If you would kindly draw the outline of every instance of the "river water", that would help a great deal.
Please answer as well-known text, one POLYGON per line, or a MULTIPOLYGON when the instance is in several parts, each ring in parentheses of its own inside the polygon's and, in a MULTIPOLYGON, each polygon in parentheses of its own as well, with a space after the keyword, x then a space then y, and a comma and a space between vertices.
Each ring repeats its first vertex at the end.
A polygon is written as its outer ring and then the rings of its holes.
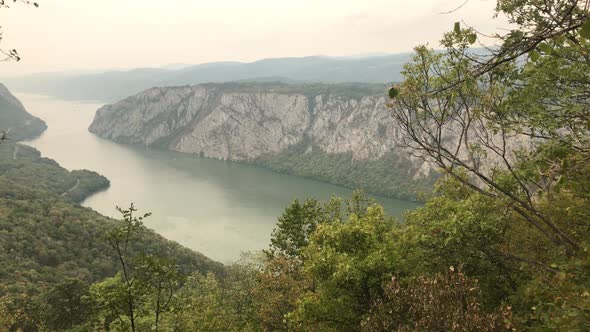
MULTIPOLYGON (((101 103, 64 101, 48 97, 16 93, 28 112, 44 120, 48 126, 48 130, 38 138, 26 143, 40 150, 43 156, 54 159, 67 169, 89 169, 106 176, 111 182, 110 188, 86 199, 82 204, 108 216, 117 217, 116 205, 126 207, 132 202, 143 212, 152 212, 152 216, 145 221, 146 225, 167 238, 224 263, 236 260, 241 252, 266 248, 278 216, 293 199, 312 197, 319 199, 329 199, 331 195, 350 197, 351 190, 317 181, 277 173, 258 167, 208 159, 190 155, 135 146, 121 145, 97 137, 86 131, 101 103)), ((416 207, 413 203, 382 197, 374 197, 391 213, 400 217, 405 210, 416 207)))

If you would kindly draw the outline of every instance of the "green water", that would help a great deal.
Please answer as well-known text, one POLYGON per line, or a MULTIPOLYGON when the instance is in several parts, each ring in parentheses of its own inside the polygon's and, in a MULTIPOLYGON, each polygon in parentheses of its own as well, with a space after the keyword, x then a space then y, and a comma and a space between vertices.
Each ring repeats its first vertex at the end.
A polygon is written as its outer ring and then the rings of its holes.
MULTIPOLYGON (((227 262, 237 259, 241 252, 266 248, 277 218, 293 198, 314 197, 320 199, 329 199, 331 195, 350 196, 350 189, 315 181, 276 173, 252 166, 208 159, 177 153, 140 147, 120 145, 97 137, 87 131, 96 110, 102 105, 97 103, 64 101, 35 95, 16 94, 28 111, 46 121, 49 129, 39 138, 27 143, 41 151, 42 155, 54 159, 67 169, 87 169, 96 171, 105 176, 111 181, 111 188, 87 198, 82 204, 108 216, 116 216, 115 205, 128 206, 132 201, 141 211, 152 212, 152 216, 146 220, 146 225, 165 237, 222 262, 227 262)), ((390 213, 400 216, 404 210, 414 208, 414 203, 380 197, 375 197, 390 213)))

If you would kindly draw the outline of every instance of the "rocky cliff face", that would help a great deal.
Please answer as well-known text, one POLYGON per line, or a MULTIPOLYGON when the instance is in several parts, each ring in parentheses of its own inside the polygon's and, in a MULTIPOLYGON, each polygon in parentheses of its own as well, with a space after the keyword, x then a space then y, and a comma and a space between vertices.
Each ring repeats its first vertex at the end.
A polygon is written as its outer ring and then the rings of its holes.
MULTIPOLYGON (((318 149, 327 155, 348 155, 352 161, 375 161, 392 154, 406 161, 410 160, 404 151, 397 149, 394 138, 399 133, 386 105, 385 96, 348 96, 344 93, 317 93, 303 89, 267 86, 262 89, 210 84, 205 85, 159 88, 153 88, 98 110, 89 130, 101 137, 124 143, 139 144, 162 147, 173 150, 217 159, 239 161, 254 161, 260 158, 280 154, 294 146, 306 145, 302 156, 318 149)), ((430 167, 415 159, 403 176, 407 178, 425 177, 429 175, 430 167)))
POLYGON ((105 106, 98 110, 89 130, 102 137, 126 143, 164 146, 175 151, 201 154, 208 157, 226 160, 252 160, 269 153, 277 153, 306 139, 313 145, 328 153, 352 153, 354 159, 379 159, 395 147, 394 137, 397 129, 391 118, 383 96, 363 97, 358 99, 334 95, 307 96, 300 93, 224 91, 222 87, 200 85, 188 87, 153 88, 114 104, 105 106))

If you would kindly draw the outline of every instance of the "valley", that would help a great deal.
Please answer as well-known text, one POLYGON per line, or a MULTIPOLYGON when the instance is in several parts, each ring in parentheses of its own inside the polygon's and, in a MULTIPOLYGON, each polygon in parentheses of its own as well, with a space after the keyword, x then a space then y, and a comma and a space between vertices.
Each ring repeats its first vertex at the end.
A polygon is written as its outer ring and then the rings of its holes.
MULTIPOLYGON (((285 207, 295 198, 302 199, 312 197, 323 200, 329 199, 331 195, 349 197, 352 191, 342 187, 293 176, 280 174, 255 166, 222 161, 153 148, 115 143, 95 136, 86 129, 93 120, 94 111, 102 105, 88 102, 74 102, 33 95, 16 93, 17 97, 21 100, 29 112, 47 121, 48 129, 41 137, 25 143, 36 148, 46 157, 52 158, 68 169, 89 169, 97 172, 109 179, 111 184, 107 190, 96 193, 82 202, 83 206, 89 207, 107 216, 118 216, 114 205, 127 206, 133 202, 143 211, 149 211, 154 214, 146 221, 146 225, 165 237, 221 262, 229 262, 238 259, 241 252, 266 248, 277 219, 285 207)), ((391 213, 401 217, 403 211, 418 206, 410 202, 377 196, 377 200, 391 213)))
POLYGON ((0 0, 0 241, 0 331, 21 332, 159 332, 295 332, 590 331, 590 0, 395 1, 101 1, 0 0))

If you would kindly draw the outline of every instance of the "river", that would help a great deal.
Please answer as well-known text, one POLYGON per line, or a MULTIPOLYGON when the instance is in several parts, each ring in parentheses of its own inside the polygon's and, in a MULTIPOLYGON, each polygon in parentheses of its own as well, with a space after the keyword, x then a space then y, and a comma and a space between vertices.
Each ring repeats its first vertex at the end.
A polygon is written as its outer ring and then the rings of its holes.
MULTIPOLYGON (((108 216, 117 217, 116 205, 126 207, 132 202, 143 212, 152 212, 152 216, 145 221, 146 225, 167 238, 206 255, 211 258, 226 263, 237 260, 241 252, 261 249, 268 247, 271 232, 285 207, 295 198, 303 199, 309 197, 328 200, 332 194, 349 198, 351 190, 317 181, 277 173, 254 166, 208 159, 190 155, 135 146, 121 145, 99 138, 87 131, 96 111, 102 104, 93 102, 75 102, 28 94, 16 93, 28 112, 44 120, 49 128, 37 139, 24 143, 39 149, 43 156, 54 159, 67 169, 89 169, 106 176, 111 182, 110 188, 89 197, 81 204, 108 216)), ((413 203, 382 197, 375 197, 391 214, 399 216, 406 210, 416 207, 413 203)))

